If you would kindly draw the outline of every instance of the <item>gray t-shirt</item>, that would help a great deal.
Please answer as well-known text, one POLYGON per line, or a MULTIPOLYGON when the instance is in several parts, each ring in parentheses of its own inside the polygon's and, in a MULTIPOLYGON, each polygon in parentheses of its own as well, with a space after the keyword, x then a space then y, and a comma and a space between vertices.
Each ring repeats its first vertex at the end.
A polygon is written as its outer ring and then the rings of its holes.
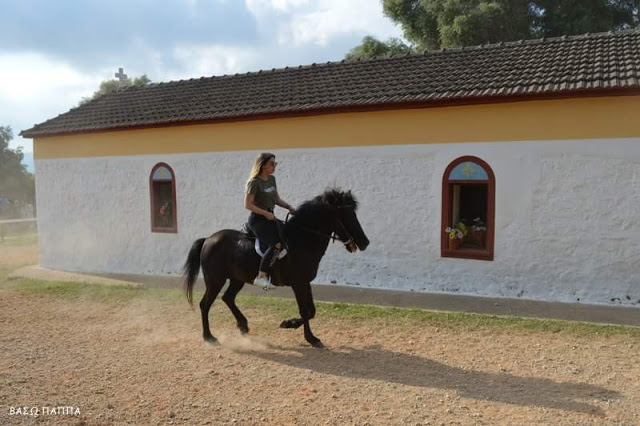
POLYGON ((276 182, 275 176, 270 175, 266 181, 265 181, 258 177, 251 179, 247 184, 246 189, 246 193, 254 195, 254 204, 260 208, 272 212, 275 205, 275 201, 278 197, 276 182))

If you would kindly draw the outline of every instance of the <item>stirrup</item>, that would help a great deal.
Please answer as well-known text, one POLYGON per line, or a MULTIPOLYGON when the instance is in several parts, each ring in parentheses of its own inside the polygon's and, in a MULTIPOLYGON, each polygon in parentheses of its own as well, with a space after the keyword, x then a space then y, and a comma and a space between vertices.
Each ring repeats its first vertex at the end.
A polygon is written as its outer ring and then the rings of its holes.
POLYGON ((261 288, 265 291, 268 291, 275 288, 270 282, 270 281, 269 277, 256 277, 253 282, 252 284, 261 288))
POLYGON ((279 260, 284 258, 287 254, 288 253, 286 248, 283 248, 278 254, 277 259, 279 260))

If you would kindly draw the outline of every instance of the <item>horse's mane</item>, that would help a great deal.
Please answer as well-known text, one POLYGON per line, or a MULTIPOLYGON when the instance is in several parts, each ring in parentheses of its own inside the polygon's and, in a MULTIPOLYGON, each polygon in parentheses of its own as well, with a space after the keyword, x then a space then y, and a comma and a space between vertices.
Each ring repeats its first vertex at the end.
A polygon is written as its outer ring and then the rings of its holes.
POLYGON ((328 207, 337 208, 351 206, 357 211, 358 203, 354 195, 349 191, 343 191, 338 188, 328 188, 321 194, 301 204, 296 210, 296 216, 303 216, 310 213, 325 209, 328 207))

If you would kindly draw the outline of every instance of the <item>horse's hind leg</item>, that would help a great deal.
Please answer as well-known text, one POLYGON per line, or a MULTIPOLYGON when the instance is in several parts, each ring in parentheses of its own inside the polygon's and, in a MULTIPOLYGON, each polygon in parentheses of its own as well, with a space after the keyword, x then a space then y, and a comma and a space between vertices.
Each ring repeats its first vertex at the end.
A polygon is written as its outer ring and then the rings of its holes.
POLYGON ((215 343, 217 340, 211 333, 209 326, 208 314, 215 299, 224 285, 226 279, 220 278, 213 279, 205 276, 206 290, 204 296, 200 302, 200 306, 202 318, 203 332, 203 336, 204 340, 210 343, 215 343))
POLYGON ((229 286, 222 297, 222 299, 227 305, 233 314, 237 322, 237 326, 242 333, 243 334, 249 333, 248 323, 247 320, 237 306, 235 302, 235 298, 244 285, 242 281, 231 279, 229 286))

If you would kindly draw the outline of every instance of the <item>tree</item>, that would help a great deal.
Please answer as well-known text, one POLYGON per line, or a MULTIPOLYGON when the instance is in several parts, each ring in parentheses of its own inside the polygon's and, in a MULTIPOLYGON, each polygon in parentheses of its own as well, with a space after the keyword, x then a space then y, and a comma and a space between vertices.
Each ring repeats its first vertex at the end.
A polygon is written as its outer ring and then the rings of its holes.
POLYGON ((10 126, 0 126, 0 198, 7 200, 11 203, 11 211, 7 212, 6 206, 0 211, 0 215, 12 214, 17 215, 19 209, 27 204, 35 205, 35 182, 33 174, 29 173, 24 165, 21 164, 23 158, 22 147, 15 149, 9 149, 9 143, 13 138, 13 133, 10 126))
POLYGON ((132 86, 143 86, 150 83, 152 81, 145 74, 132 80, 126 76, 121 84, 119 80, 113 79, 102 81, 98 90, 94 92, 92 96, 88 97, 84 97, 80 102, 79 105, 82 105, 101 96, 106 94, 115 92, 122 88, 132 86))
POLYGON ((603 32, 611 30, 619 30, 637 27, 640 23, 640 18, 638 10, 640 6, 640 0, 537 0, 535 2, 536 18, 534 22, 535 29, 539 32, 539 36, 552 36, 578 34, 590 32, 603 32))
POLYGON ((413 49, 397 38, 391 38, 385 42, 379 40, 372 36, 367 36, 363 38, 362 43, 349 51, 345 57, 345 59, 349 60, 370 58, 377 57, 387 57, 411 52, 413 49))
POLYGON ((405 37, 420 51, 438 49, 442 47, 455 47, 529 38, 531 22, 535 15, 530 0, 383 0, 384 14, 403 27, 405 37))
MULTIPOLYGON (((639 10, 640 0, 382 0, 384 14, 401 26, 406 39, 416 51, 433 50, 445 47, 457 47, 526 39, 618 30, 637 27, 640 23, 639 10)), ((366 49, 360 49, 361 45, 351 50, 362 51, 366 53, 366 49)))

